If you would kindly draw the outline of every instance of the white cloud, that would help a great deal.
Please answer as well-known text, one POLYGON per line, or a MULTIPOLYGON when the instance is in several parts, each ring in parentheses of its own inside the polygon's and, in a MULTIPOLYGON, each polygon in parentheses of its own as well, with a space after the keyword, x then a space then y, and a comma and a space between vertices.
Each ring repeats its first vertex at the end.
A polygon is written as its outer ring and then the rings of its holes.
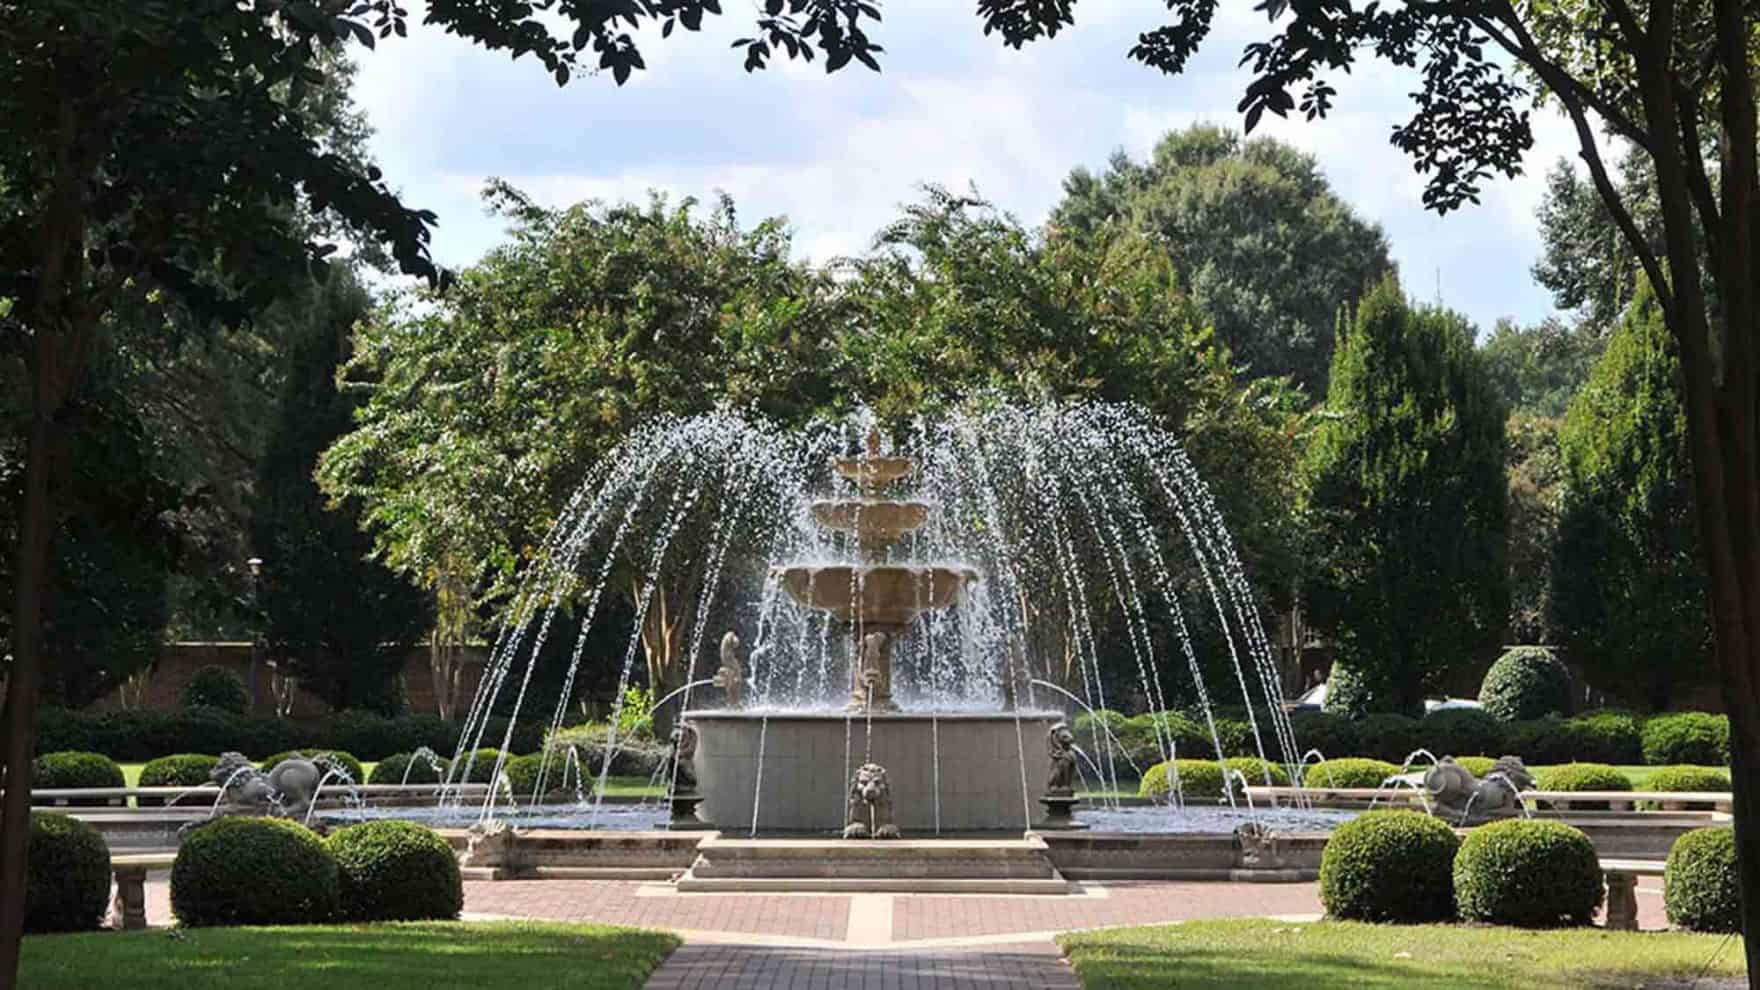
MULTIPOLYGON (((378 131, 374 150, 409 202, 440 213, 435 251, 446 264, 466 264, 501 239, 501 221, 484 216, 476 196, 485 175, 504 176, 546 203, 643 197, 649 188, 705 198, 725 189, 747 219, 786 214, 797 233, 797 249, 810 258, 857 251, 927 182, 963 189, 968 183, 1027 223, 1044 219, 1072 166, 1102 167, 1115 148, 1142 156, 1165 131, 1201 120, 1238 127, 1235 105, 1247 76, 1233 65, 1243 42, 1264 27, 1257 14, 1227 16, 1185 76, 1171 80, 1127 61, 1124 53, 1157 14, 1154 6, 1120 0, 1081 4, 1076 29, 1017 53, 984 36, 966 4, 890 2, 878 37, 888 50, 881 75, 853 67, 827 79, 820 67, 776 64, 766 74, 746 75, 726 42, 745 26, 740 5, 702 34, 650 40, 644 49, 650 69, 622 88, 592 76, 558 89, 529 58, 516 63, 428 29, 364 57, 357 96, 378 131)), ((1408 112, 1401 70, 1370 63, 1340 81, 1340 111, 1322 123, 1268 120, 1263 129, 1314 154, 1342 196, 1385 229, 1412 292, 1431 296, 1440 268, 1444 298, 1486 327, 1501 314, 1532 321, 1549 312, 1549 302, 1525 272, 1539 248, 1532 219, 1545 169, 1569 141, 1544 119, 1526 177, 1488 187, 1485 205, 1440 219, 1421 210, 1422 179, 1386 140, 1391 126, 1408 112)))

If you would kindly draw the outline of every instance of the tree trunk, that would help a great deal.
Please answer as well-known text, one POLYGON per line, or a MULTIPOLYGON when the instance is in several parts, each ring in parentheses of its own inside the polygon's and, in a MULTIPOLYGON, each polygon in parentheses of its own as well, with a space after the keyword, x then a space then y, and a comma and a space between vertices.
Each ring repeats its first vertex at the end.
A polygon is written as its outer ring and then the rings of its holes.
MULTIPOLYGON (((685 630, 682 613, 686 611, 663 586, 653 589, 653 599, 644 618, 641 634, 641 642, 646 663, 651 702, 656 702, 683 683, 679 676, 680 642, 685 630)), ((653 730, 656 738, 662 740, 669 738, 674 721, 677 700, 653 710, 653 730)))
POLYGON ((30 426, 16 560, 11 669, 4 709, 4 757, 9 771, 0 805, 0 987, 10 990, 16 983, 23 923, 26 855, 30 808, 30 766, 34 737, 35 702, 41 673, 41 604, 47 575, 53 522, 49 502, 50 465, 55 435, 53 414, 40 400, 30 426))

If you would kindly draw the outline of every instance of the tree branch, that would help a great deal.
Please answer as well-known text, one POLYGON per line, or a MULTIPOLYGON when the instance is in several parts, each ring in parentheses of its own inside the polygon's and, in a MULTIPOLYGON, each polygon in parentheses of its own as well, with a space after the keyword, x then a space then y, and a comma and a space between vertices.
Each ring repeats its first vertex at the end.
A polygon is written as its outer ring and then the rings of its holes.
POLYGON ((1477 16, 1469 18, 1474 26, 1489 36, 1508 52, 1539 75, 1564 103, 1568 94, 1593 110, 1619 135, 1647 152, 1651 151, 1649 133, 1610 102, 1602 97, 1544 55, 1511 6, 1506 2, 1501 4, 1499 18, 1509 29, 1509 33, 1499 30, 1487 17, 1477 16))

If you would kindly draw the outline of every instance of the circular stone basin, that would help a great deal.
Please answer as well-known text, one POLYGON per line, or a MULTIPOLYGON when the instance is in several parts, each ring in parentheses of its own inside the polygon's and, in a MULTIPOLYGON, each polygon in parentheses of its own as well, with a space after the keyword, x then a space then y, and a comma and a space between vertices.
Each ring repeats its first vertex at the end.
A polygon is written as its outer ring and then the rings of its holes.
POLYGON ((844 621, 878 625, 908 626, 920 613, 949 607, 956 602, 967 583, 977 580, 978 572, 965 566, 867 565, 792 565, 773 568, 793 600, 814 609, 832 613, 844 621))
POLYGON ((838 458, 834 459, 834 468, 841 476, 855 481, 864 489, 881 487, 909 476, 915 469, 915 462, 912 458, 895 457, 865 456, 838 458))
POLYGON ((811 503, 810 511, 816 521, 828 528, 845 532, 856 532, 865 539, 875 538, 888 542, 922 527, 928 519, 930 508, 928 504, 920 501, 853 500, 821 500, 811 503))

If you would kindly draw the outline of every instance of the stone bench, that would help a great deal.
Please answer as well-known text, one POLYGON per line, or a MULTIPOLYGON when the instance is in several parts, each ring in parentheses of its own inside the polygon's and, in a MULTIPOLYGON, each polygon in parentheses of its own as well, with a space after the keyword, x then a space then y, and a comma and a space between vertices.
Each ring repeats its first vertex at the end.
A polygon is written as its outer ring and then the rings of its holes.
POLYGON ((1638 931, 1638 911, 1636 897, 1636 884, 1639 877, 1660 877, 1664 875, 1665 862, 1653 860, 1601 859, 1600 863, 1607 889, 1606 926, 1608 930, 1638 931))
POLYGON ((145 901, 145 881, 150 870, 169 869, 175 860, 175 853, 138 853, 113 855, 111 860, 116 886, 114 906, 121 927, 124 931, 147 928, 145 901))

